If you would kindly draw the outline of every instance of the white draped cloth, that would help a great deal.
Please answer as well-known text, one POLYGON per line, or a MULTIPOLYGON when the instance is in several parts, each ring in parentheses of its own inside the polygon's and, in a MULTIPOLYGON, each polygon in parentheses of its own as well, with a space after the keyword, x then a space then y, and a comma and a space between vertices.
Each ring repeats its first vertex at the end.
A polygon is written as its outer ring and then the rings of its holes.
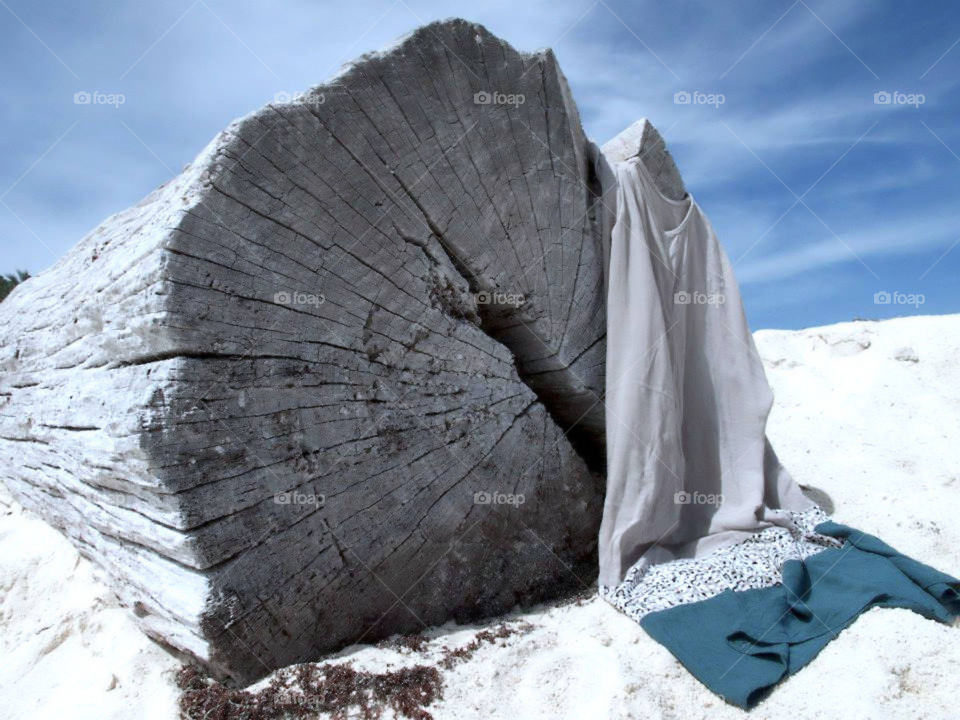
POLYGON ((599 541, 599 585, 617 586, 629 570, 682 558, 698 558, 741 541, 766 528, 791 525, 791 512, 807 511, 814 505, 780 464, 764 432, 773 397, 744 314, 740 294, 730 264, 707 218, 690 195, 677 202, 661 194, 639 156, 611 165, 601 153, 598 161, 605 202, 604 239, 607 268, 606 441, 607 455, 607 488, 599 541))

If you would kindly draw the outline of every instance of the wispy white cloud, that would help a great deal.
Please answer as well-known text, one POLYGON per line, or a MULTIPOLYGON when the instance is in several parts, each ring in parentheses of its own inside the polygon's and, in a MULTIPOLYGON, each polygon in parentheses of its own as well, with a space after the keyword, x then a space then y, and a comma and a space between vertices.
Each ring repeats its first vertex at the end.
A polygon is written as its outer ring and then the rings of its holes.
MULTIPOLYGON (((904 214, 891 223, 868 223, 854 232, 838 232, 835 237, 826 230, 791 250, 748 259, 737 265, 736 274, 741 285, 776 282, 813 271, 848 263, 858 265, 864 262, 869 266, 871 259, 901 255, 927 255, 931 263, 960 237, 960 214, 953 205, 935 208, 933 213, 924 212, 923 216, 904 214)), ((860 273, 862 269, 855 267, 853 272, 860 273)))
MULTIPOLYGON (((946 5, 905 14, 888 4, 778 1, 774 3, 632 3, 625 0, 494 0, 467 8, 450 0, 360 0, 339 4, 297 0, 268 4, 244 0, 191 0, 122 6, 95 0, 68 15, 54 15, 25 0, 7 0, 24 22, 80 76, 79 82, 19 23, 0 24, 0 154, 0 191, 19 177, 70 124, 80 117, 77 128, 33 168, 5 200, 55 252, 64 252, 103 217, 136 201, 193 157, 228 121, 270 101, 278 91, 294 92, 321 83, 358 54, 384 46, 424 21, 465 14, 524 51, 553 46, 571 84, 588 134, 601 143, 645 115, 663 131, 690 188, 709 212, 728 247, 743 281, 754 288, 765 280, 789 277, 795 282, 826 270, 843 272, 851 253, 800 205, 769 230, 796 198, 829 169, 806 201, 864 259, 938 253, 952 240, 943 228, 956 218, 944 200, 960 191, 960 162, 919 123, 920 118, 960 154, 958 51, 945 55, 933 72, 920 76, 960 33, 960 9, 946 5), (124 92, 129 100, 119 112, 72 106, 72 94, 79 89, 124 92), (927 102, 920 108, 875 106, 872 94, 880 89, 923 92, 927 102), (724 93, 726 101, 721 108, 677 106, 672 97, 679 89, 724 93), (870 127, 870 132, 835 167, 830 167, 870 127), (135 130, 143 145, 133 139, 117 118, 135 130)), ((5 265, 39 270, 53 258, 0 206, 0 251, 5 265)), ((942 260, 950 269, 959 250, 942 260)), ((862 273, 855 260, 848 272, 862 273)))

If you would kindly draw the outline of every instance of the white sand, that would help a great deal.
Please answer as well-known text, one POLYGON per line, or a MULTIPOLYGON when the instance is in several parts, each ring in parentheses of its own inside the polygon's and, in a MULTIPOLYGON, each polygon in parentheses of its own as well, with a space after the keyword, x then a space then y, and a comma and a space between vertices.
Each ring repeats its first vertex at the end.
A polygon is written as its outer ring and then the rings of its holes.
MULTIPOLYGON (((843 324, 797 332, 761 331, 755 335, 777 397, 769 431, 781 459, 800 482, 825 489, 836 503, 836 519, 879 536, 898 549, 951 574, 960 575, 960 315, 843 324)), ((171 673, 179 664, 138 632, 90 567, 61 536, 6 500, 0 506, 0 650, 0 718, 175 719, 176 695, 171 673)), ((446 673, 445 698, 429 708, 436 718, 550 718, 724 718, 748 715, 717 700, 635 624, 595 597, 516 615, 532 625, 531 631, 482 647, 471 660, 446 673)), ((754 718, 958 718, 955 675, 960 664, 960 627, 946 627, 903 610, 874 609, 864 616, 748 716, 754 718)), ((441 645, 455 647, 470 641, 478 627, 449 625, 424 633, 432 640, 423 654, 372 647, 350 648, 337 655, 369 670, 403 666, 439 657, 441 645)))
POLYGON ((64 537, 35 517, 24 514, 0 485, 0 689, 0 717, 21 719, 132 718, 155 720, 176 718, 177 691, 166 671, 178 664, 163 650, 139 632, 127 610, 120 607, 91 564, 81 556, 64 537))

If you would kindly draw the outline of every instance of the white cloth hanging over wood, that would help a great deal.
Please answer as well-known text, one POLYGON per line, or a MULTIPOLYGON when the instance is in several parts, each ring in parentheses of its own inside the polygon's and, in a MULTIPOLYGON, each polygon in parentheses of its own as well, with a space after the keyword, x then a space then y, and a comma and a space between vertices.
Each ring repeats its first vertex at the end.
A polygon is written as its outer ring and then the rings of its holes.
POLYGON ((599 153, 597 170, 604 190, 604 250, 607 260, 606 446, 607 450, 607 489, 599 542, 599 585, 616 586, 631 567, 705 555, 774 525, 792 526, 788 511, 805 511, 813 506, 778 460, 764 433, 773 395, 747 323, 732 268, 708 220, 691 195, 676 201, 661 194, 638 154, 618 162, 599 153))

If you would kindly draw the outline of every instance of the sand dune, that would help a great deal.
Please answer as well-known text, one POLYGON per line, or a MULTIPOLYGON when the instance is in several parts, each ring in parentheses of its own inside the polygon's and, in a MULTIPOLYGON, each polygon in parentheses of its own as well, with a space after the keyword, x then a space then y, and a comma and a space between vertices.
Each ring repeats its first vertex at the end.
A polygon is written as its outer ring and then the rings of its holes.
MULTIPOLYGON (((875 534, 903 552, 956 576, 960 569, 960 315, 848 323, 799 331, 759 331, 755 337, 777 397, 768 432, 782 460, 800 482, 826 491, 836 505, 836 519, 875 534)), ((177 713, 173 673, 180 663, 140 634, 90 566, 61 535, 19 509, 4 492, 0 498, 0 645, 4 658, 0 672, 0 718, 174 719, 177 713)), ((585 578, 582 598, 498 619, 523 629, 508 638, 480 646, 470 659, 445 672, 444 698, 428 708, 435 718, 728 718, 748 715, 713 696, 634 623, 594 596, 591 578, 585 578)), ((750 714, 754 718, 955 718, 955 670, 960 664, 959 632, 903 610, 872 609, 813 661, 750 714)), ((446 648, 465 646, 483 627, 447 625, 423 632, 428 641, 422 651, 368 646, 349 648, 335 656, 368 670, 438 661, 446 648)))

